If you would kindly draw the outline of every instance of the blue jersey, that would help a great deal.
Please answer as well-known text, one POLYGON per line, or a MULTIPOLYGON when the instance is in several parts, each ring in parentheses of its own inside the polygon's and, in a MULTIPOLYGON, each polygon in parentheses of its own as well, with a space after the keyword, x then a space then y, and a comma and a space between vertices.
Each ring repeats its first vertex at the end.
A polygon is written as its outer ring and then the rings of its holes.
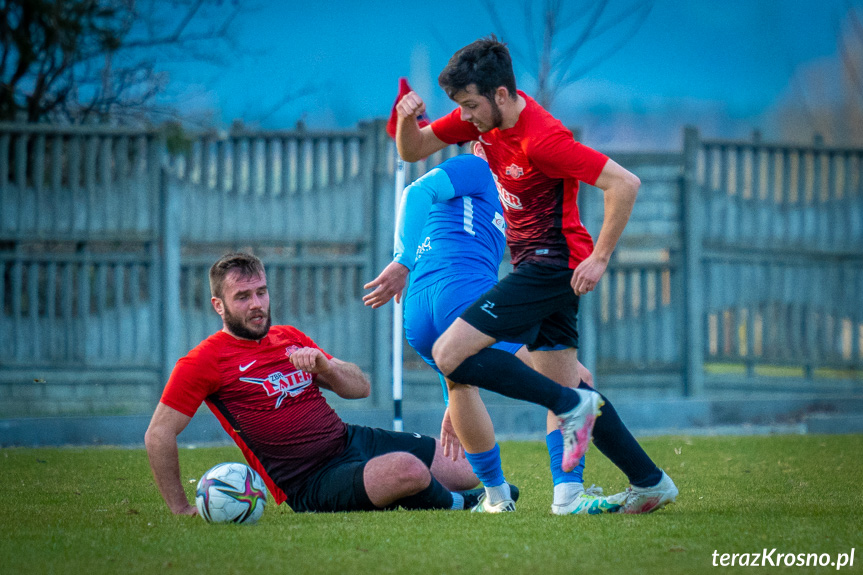
POLYGON ((496 280, 505 247, 505 224, 496 188, 487 161, 471 154, 465 154, 451 158, 430 171, 410 185, 403 194, 397 226, 394 259, 412 270, 411 289, 417 290, 448 276, 466 274, 486 274, 496 280))

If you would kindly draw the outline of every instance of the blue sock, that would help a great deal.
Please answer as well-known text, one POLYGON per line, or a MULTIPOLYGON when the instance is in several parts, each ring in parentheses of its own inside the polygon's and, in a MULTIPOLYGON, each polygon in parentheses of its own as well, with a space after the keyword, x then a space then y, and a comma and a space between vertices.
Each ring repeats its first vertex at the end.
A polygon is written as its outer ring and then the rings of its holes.
POLYGON ((585 459, 582 455, 579 465, 570 472, 565 472, 561 469, 564 447, 563 438, 560 430, 555 430, 546 435, 546 442, 550 458, 550 468, 554 485, 565 483, 583 483, 583 473, 585 465, 585 459))
POLYGON ((494 447, 490 450, 485 452, 473 454, 465 452, 466 458, 471 465, 475 474, 486 487, 496 487, 506 482, 502 470, 499 445, 496 443, 494 447))

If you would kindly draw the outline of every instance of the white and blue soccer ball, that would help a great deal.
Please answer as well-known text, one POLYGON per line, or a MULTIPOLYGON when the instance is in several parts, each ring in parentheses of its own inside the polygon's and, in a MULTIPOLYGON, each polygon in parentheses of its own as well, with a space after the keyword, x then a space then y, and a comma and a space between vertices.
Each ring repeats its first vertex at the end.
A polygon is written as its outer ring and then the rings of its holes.
POLYGON ((266 486, 260 475, 245 464, 231 462, 216 465, 203 475, 198 483, 196 493, 196 505, 200 516, 210 523, 231 523, 252 524, 257 522, 263 513, 267 500, 266 486))

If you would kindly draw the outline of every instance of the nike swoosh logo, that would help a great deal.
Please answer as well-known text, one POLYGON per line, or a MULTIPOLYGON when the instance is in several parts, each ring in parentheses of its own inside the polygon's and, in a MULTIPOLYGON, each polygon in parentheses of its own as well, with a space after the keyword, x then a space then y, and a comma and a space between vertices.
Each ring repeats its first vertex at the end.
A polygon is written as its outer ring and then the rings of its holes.
POLYGON ((488 143, 483 140, 482 135, 480 135, 479 137, 478 135, 478 140, 484 145, 489 146, 493 144, 489 143, 488 143))
POLYGON ((257 360, 253 360, 253 361, 246 365, 240 365, 239 368, 240 371, 243 372, 250 368, 257 360))

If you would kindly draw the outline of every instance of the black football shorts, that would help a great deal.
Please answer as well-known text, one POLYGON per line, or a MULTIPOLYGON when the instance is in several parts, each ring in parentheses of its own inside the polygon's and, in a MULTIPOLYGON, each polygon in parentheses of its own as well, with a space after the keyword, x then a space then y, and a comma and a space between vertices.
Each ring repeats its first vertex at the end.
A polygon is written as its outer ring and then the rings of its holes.
POLYGON ((573 269, 532 261, 519 264, 516 269, 483 295, 462 314, 461 318, 483 333, 500 341, 526 344, 529 351, 545 350, 555 350, 578 347, 577 316, 579 301, 570 284, 573 269))
POLYGON ((293 496, 288 496, 287 502, 295 512, 326 512, 369 511, 379 509, 372 504, 366 492, 363 477, 364 468, 369 460, 378 456, 394 452, 407 452, 415 455, 430 469, 434 458, 436 443, 434 438, 414 433, 398 432, 381 429, 347 424, 347 445, 343 452, 309 477, 293 496))

